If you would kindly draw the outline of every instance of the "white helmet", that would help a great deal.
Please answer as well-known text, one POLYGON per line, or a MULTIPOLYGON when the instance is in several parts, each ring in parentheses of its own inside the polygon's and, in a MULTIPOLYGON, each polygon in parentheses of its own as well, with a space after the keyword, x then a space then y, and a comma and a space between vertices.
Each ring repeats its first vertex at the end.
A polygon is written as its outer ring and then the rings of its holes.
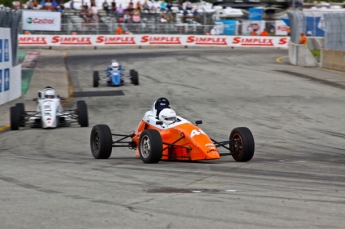
POLYGON ((119 68, 119 63, 117 62, 112 62, 111 64, 111 68, 114 69, 118 70, 119 68))
POLYGON ((44 97, 47 98, 55 98, 55 91, 52 89, 47 89, 49 90, 45 90, 44 93, 44 97))
POLYGON ((176 112, 173 110, 169 108, 166 108, 162 110, 159 114, 159 120, 161 120, 164 124, 168 125, 176 121, 176 112))

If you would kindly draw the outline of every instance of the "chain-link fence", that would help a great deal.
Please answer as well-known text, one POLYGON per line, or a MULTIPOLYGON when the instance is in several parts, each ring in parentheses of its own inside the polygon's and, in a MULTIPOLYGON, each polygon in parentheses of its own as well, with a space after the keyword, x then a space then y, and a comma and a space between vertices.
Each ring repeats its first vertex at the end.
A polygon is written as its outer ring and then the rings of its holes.
POLYGON ((9 28, 11 29, 12 50, 13 64, 14 66, 18 64, 17 51, 18 53, 18 29, 21 18, 22 11, 14 11, 8 8, 0 8, 0 27, 9 28))
POLYGON ((325 31, 325 41, 324 45, 326 49, 345 50, 345 13, 329 13, 324 15, 325 31))

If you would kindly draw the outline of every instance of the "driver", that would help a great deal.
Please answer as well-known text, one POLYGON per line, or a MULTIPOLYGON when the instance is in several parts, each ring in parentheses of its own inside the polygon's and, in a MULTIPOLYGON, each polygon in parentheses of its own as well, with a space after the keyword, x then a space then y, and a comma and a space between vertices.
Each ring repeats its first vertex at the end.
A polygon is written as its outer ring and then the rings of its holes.
POLYGON ((51 99, 55 98, 55 91, 52 89, 47 89, 49 90, 45 90, 44 93, 44 98, 51 99))
POLYGON ((176 112, 173 110, 169 108, 166 108, 162 110, 159 114, 159 120, 163 122, 163 123, 167 125, 171 124, 175 122, 177 118, 176 117, 176 112))

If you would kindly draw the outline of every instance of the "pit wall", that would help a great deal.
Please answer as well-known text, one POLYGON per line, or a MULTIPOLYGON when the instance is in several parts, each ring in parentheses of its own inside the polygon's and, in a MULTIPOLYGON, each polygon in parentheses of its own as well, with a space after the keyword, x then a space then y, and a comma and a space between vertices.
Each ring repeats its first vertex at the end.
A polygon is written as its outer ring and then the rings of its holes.
POLYGON ((205 35, 201 36, 197 35, 19 35, 19 47, 31 47, 44 46, 53 47, 57 46, 72 47, 90 47, 103 46, 108 48, 126 46, 202 46, 225 47, 263 47, 288 48, 289 37, 277 37, 245 36, 209 36, 205 35))
POLYGON ((18 98, 21 96, 21 65, 16 65, 18 66, 13 67, 12 46, 11 36, 11 32, 10 28, 0 28, 0 105, 8 102, 18 98))
POLYGON ((345 71, 345 51, 343 50, 336 50, 322 49, 321 58, 321 65, 324 69, 325 68, 336 70, 345 71))

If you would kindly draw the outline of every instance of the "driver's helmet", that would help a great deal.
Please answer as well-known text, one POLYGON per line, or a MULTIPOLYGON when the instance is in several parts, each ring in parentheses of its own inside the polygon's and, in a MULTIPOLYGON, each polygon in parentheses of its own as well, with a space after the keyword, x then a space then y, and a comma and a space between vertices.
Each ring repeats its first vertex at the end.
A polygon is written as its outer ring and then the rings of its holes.
POLYGON ((49 89, 44 91, 44 96, 45 98, 49 98, 50 99, 55 98, 55 91, 53 89, 49 89))
POLYGON ((159 120, 161 120, 164 124, 168 125, 176 121, 176 112, 173 110, 169 108, 166 108, 162 110, 159 114, 159 120))
POLYGON ((112 62, 111 65, 111 69, 114 70, 118 70, 119 68, 119 63, 117 62, 112 62))

